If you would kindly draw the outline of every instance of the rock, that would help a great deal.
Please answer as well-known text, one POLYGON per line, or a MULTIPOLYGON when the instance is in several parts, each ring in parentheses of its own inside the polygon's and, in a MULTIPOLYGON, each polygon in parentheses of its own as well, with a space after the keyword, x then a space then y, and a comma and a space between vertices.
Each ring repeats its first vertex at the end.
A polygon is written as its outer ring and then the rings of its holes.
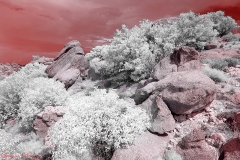
POLYGON ((184 157, 184 160, 218 160, 218 154, 215 148, 209 145, 205 142, 205 135, 202 131, 198 129, 194 129, 189 135, 185 136, 182 140, 182 142, 177 145, 177 152, 184 157))
POLYGON ((5 64, 1 63, 0 64, 0 80, 3 79, 8 76, 14 72, 16 72, 20 70, 21 68, 21 66, 15 63, 10 64, 8 63, 5 64))
POLYGON ((67 66, 63 68, 53 77, 56 80, 58 80, 64 83, 66 87, 67 88, 68 88, 77 80, 80 75, 80 71, 77 69, 72 68, 66 69, 68 68, 67 66))
POLYGON ((151 117, 151 127, 149 130, 154 133, 163 134, 169 131, 171 131, 175 129, 175 121, 171 113, 167 106, 162 100, 159 96, 153 95, 151 95, 147 100, 140 105, 137 106, 140 107, 146 110, 147 114, 151 117))
POLYGON ((186 46, 183 46, 178 49, 175 49, 173 54, 170 55, 171 62, 179 66, 180 66, 187 62, 194 60, 199 60, 199 54, 194 48, 186 46))
POLYGON ((67 109, 66 107, 60 106, 52 107, 54 106, 48 106, 46 107, 45 107, 44 111, 39 113, 34 121, 34 128, 36 132, 36 134, 40 136, 40 137, 44 139, 47 134, 49 127, 50 127, 54 124, 66 113, 67 109))
POLYGON ((205 46, 205 49, 208 50, 217 48, 217 44, 209 43, 208 42, 205 46))
POLYGON ((193 70, 201 70, 201 65, 199 59, 199 53, 193 48, 185 46, 183 46, 179 49, 175 49, 173 54, 172 55, 163 59, 155 66, 151 74, 151 77, 155 79, 160 80, 167 76, 169 73, 176 72, 186 71, 193 70))
POLYGON ((37 117, 34 121, 33 123, 34 127, 35 130, 37 135, 42 138, 44 138, 47 134, 48 128, 49 128, 45 122, 41 118, 37 117))
POLYGON ((171 57, 167 57, 163 59, 154 67, 154 68, 151 74, 151 77, 154 79, 160 80, 166 77, 169 73, 176 72, 177 72, 177 66, 176 64, 172 64, 170 58, 171 57))
POLYGON ((227 143, 222 146, 221 150, 222 152, 221 151, 221 155, 220 159, 227 160, 239 160, 240 158, 240 137, 238 136, 237 138, 233 138, 227 142, 227 143))
POLYGON ((206 138, 206 140, 208 143, 210 145, 219 149, 220 147, 221 149, 222 145, 226 143, 226 138, 222 133, 212 132, 209 137, 210 138, 206 138))
POLYGON ((233 103, 238 104, 240 104, 240 92, 236 92, 232 95, 231 95, 230 99, 233 103))
POLYGON ((172 136, 173 135, 163 136, 158 136, 150 133, 150 132, 147 131, 137 137, 134 143, 135 144, 128 147, 130 148, 122 149, 120 148, 116 150, 115 151, 113 155, 111 160, 156 160, 160 157, 163 157, 166 146, 172 136))
POLYGON ((85 57, 83 51, 79 42, 74 40, 66 44, 65 46, 54 60, 54 62, 46 68, 46 72, 50 78, 56 76, 55 79, 58 79, 63 82, 68 87, 72 85, 78 77, 79 76, 83 78, 87 77, 87 70, 89 66, 88 62, 85 57))
POLYGON ((216 93, 216 87, 214 82, 208 77, 200 71, 196 70, 191 71, 175 72, 168 75, 163 79, 157 82, 150 83, 144 87, 136 90, 134 99, 137 105, 140 101, 144 101, 148 98, 151 93, 155 91, 159 91, 161 96, 163 100, 171 111, 176 114, 188 114, 202 110, 208 106, 215 99, 216 93))

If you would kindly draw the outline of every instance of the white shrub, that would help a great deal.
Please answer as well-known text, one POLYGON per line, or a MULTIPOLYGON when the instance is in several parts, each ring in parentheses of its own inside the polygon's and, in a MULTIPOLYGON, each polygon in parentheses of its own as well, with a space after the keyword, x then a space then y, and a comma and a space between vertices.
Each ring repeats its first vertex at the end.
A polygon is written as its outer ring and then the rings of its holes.
POLYGON ((41 64, 36 63, 34 64, 27 64, 26 66, 22 67, 20 71, 14 73, 4 79, 5 80, 0 81, 0 128, 2 128, 5 123, 6 120, 12 117, 15 117, 19 108, 19 102, 21 101, 21 97, 20 95, 23 89, 26 88, 30 79, 38 77, 47 77, 47 75, 45 72, 46 66, 41 64))
POLYGON ((65 105, 65 102, 68 97, 68 94, 64 87, 64 84, 60 82, 53 79, 46 78, 40 77, 41 78, 36 78, 29 82, 28 86, 22 90, 21 95, 20 93, 21 100, 19 104, 18 118, 21 126, 25 129, 31 129, 33 126, 33 122, 35 118, 36 115, 42 111, 43 111, 46 106, 56 106, 65 105))
POLYGON ((149 118, 145 112, 139 108, 133 108, 134 106, 130 103, 119 98, 117 94, 113 91, 106 92, 106 90, 94 90, 90 96, 83 96, 81 93, 79 98, 76 93, 68 102, 69 110, 60 121, 59 121, 50 129, 50 133, 52 136, 52 142, 56 145, 56 149, 54 152, 55 159, 66 157, 70 154, 79 157, 85 156, 85 160, 90 155, 100 156, 110 160, 112 152, 117 148, 125 147, 133 143, 136 135, 142 133, 149 125, 149 118))

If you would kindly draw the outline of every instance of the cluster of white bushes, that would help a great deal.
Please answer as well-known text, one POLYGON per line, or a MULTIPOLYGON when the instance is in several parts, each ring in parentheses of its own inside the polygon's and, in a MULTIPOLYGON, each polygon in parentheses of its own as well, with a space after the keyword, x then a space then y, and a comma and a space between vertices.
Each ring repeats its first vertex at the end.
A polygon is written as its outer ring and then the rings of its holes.
POLYGON ((108 45, 98 46, 92 49, 90 53, 86 55, 90 62, 90 64, 99 63, 99 74, 101 74, 103 78, 114 76, 122 72, 129 72, 130 74, 127 80, 134 81, 138 81, 149 77, 150 73, 155 65, 163 58, 172 53, 174 49, 184 45, 193 47, 198 50, 202 50, 207 42, 213 41, 216 36, 222 36, 228 34, 231 29, 237 29, 237 25, 234 19, 228 16, 224 16, 224 12, 219 11, 201 15, 191 12, 187 13, 183 13, 178 17, 161 22, 152 22, 148 20, 141 21, 139 26, 136 26, 130 29, 126 25, 122 25, 122 30, 117 30, 110 44, 108 45))
POLYGON ((83 92, 74 95, 70 97, 65 88, 63 83, 47 78, 45 71, 46 66, 36 63, 34 64, 29 64, 24 67, 18 72, 14 73, 0 82, 0 119, 1 125, 0 134, 5 138, 0 145, 5 145, 1 151, 8 153, 18 153, 26 148, 26 145, 32 146, 30 143, 36 144, 37 148, 32 147, 33 150, 26 149, 29 153, 40 153, 44 148, 42 142, 38 139, 32 137, 33 126, 33 122, 37 114, 41 112, 47 106, 64 106, 69 107, 69 112, 67 112, 61 120, 57 122, 51 130, 52 140, 57 147, 52 151, 55 159, 67 157, 67 159, 70 157, 77 159, 82 156, 88 159, 93 156, 101 157, 106 159, 110 159, 113 152, 116 148, 125 147, 133 143, 136 135, 140 134, 149 127, 149 118, 145 112, 139 108, 135 108, 134 104, 119 98, 117 94, 112 90, 109 91, 96 89, 88 89, 87 95, 83 92), (15 132, 10 132, 8 127, 5 126, 7 120, 14 118, 17 122, 14 128, 15 132), (31 133, 27 141, 22 133, 31 133))
MULTIPOLYGON (((46 106, 65 106, 69 108, 67 113, 50 130, 51 140, 56 146, 53 150, 53 157, 56 159, 80 159, 81 156, 84 160, 96 157, 101 157, 105 159, 111 159, 114 149, 126 147, 134 143, 135 137, 143 132, 150 126, 149 122, 149 118, 145 111, 136 107, 134 103, 120 99, 114 90, 102 90, 89 87, 85 87, 85 92, 78 93, 74 95, 70 96, 62 83, 48 78, 45 72, 46 66, 37 63, 33 64, 28 64, 19 71, 12 74, 0 82, 0 133, 1 137, 5 137, 0 144, 0 151, 10 153, 27 151, 38 154, 35 150, 41 150, 43 144, 32 134, 27 141, 20 133, 9 133, 5 127, 6 121, 11 118, 14 118, 20 126, 20 132, 29 132, 33 131, 33 122, 37 114, 41 112, 46 106), (31 152, 27 146, 31 146, 30 142, 36 144, 37 148, 33 148, 31 152)), ((182 13, 179 17, 161 22, 152 22, 148 20, 141 21, 139 26, 136 26, 130 29, 124 24, 121 30, 117 30, 110 44, 96 47, 86 56, 91 63, 99 63, 100 68, 99 73, 104 77, 109 77, 114 76, 122 72, 130 72, 128 80, 137 81, 148 78, 153 68, 159 60, 171 54, 175 48, 185 45, 193 47, 201 51, 207 42, 213 41, 215 36, 224 36, 237 27, 235 22, 232 18, 224 16, 224 12, 218 12, 201 15, 190 12, 188 13, 182 13)), ((216 80, 222 81, 223 77, 219 80, 215 75, 211 74, 216 80)), ((213 72, 206 70, 204 70, 209 74, 213 72)))

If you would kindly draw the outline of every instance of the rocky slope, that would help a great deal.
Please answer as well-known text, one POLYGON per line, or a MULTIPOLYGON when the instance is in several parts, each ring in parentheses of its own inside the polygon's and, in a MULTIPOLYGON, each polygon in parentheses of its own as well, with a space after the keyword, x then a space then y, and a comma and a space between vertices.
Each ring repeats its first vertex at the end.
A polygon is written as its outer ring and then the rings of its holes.
MULTIPOLYGON (((175 49, 174 53, 169 57, 162 59, 154 68, 149 79, 143 80, 137 83, 129 82, 116 88, 118 95, 127 100, 134 99, 136 106, 145 109, 147 113, 151 116, 151 127, 144 133, 138 136, 134 145, 126 149, 117 149, 113 155, 112 160, 159 160, 168 152, 174 150, 185 160, 216 160, 220 159, 229 160, 236 160, 240 159, 240 137, 239 133, 240 127, 240 83, 240 66, 228 67, 224 72, 230 77, 224 82, 215 82, 203 73, 205 65, 200 62, 203 59, 209 58, 240 57, 240 42, 226 42, 220 41, 215 44, 210 44, 206 46, 206 50, 200 53, 192 48, 184 46, 179 49, 175 49)), ((48 66, 46 72, 48 76, 64 83, 69 93, 72 94, 76 93, 80 90, 87 90, 94 87, 103 88, 107 88, 112 87, 110 80, 102 80, 95 74, 98 67, 89 66, 79 42, 77 41, 70 41, 60 52, 56 58, 52 59, 46 58, 37 61, 48 66)), ((48 128, 50 127, 68 111, 60 108, 55 110, 49 105, 45 110, 37 115, 34 124, 34 128, 37 134, 45 140, 45 144, 50 147, 55 147, 49 141, 48 128)), ((114 76, 110 79, 114 81, 114 76)))

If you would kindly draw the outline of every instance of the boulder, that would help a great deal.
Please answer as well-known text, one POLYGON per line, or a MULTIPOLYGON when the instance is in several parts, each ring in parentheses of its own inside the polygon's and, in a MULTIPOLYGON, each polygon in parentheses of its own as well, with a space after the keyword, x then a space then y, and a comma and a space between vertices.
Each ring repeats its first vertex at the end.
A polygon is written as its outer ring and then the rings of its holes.
POLYGON ((58 79, 63 82, 68 87, 72 85, 78 77, 78 76, 82 77, 86 77, 87 75, 87 70, 89 66, 88 62, 85 57, 84 54, 83 49, 82 49, 80 44, 78 41, 74 40, 66 44, 65 46, 54 60, 51 65, 50 65, 46 68, 46 72, 50 78, 56 76, 55 79, 58 79))
POLYGON ((191 114, 192 112, 196 112, 202 110, 208 106, 215 99, 216 93, 216 87, 214 82, 207 76, 203 72, 196 70, 191 71, 174 72, 168 75, 163 79, 157 82, 153 82, 148 84, 144 87, 136 90, 134 98, 136 104, 147 99, 152 93, 157 91, 161 93, 159 94, 172 112, 176 114, 191 114))
POLYGON ((171 62, 179 66, 180 66, 186 63, 187 62, 194 60, 199 60, 199 54, 194 48, 186 46, 183 46, 178 49, 175 49, 173 54, 170 55, 171 62))
POLYGON ((205 135, 202 131, 198 129, 194 129, 191 133, 184 137, 183 138, 181 142, 177 146, 177 152, 184 157, 184 160, 218 160, 218 154, 215 148, 207 144, 207 143, 205 140, 205 135))
POLYGON ((175 129, 175 121, 170 111, 167 106, 159 96, 155 95, 151 95, 146 101, 139 105, 137 106, 146 110, 147 114, 151 117, 151 127, 149 130, 154 133, 163 134, 169 131, 171 131, 175 129))
POLYGON ((58 80, 64 83, 66 87, 67 88, 68 88, 77 80, 80 75, 80 71, 78 69, 72 68, 67 69, 68 67, 66 66, 60 70, 53 78, 56 80, 58 80))
POLYGON ((239 160, 240 158, 240 136, 239 136, 235 138, 233 138, 227 142, 227 143, 223 145, 221 149, 221 153, 220 160, 239 160))
POLYGON ((177 72, 177 66, 176 64, 172 64, 170 58, 171 57, 167 57, 163 59, 154 67, 154 68, 151 74, 151 77, 154 79, 160 80, 166 77, 169 73, 176 72, 177 72))
POLYGON ((173 135, 163 136, 158 136, 150 133, 150 132, 147 131, 142 134, 138 136, 137 137, 134 143, 135 144, 128 147, 130 148, 122 149, 120 148, 116 149, 111 159, 112 160, 156 160, 160 157, 163 157, 166 146, 172 136, 173 135))
POLYGON ((58 106, 54 107, 52 106, 48 106, 46 107, 45 107, 44 111, 43 111, 38 114, 37 113, 36 120, 35 118, 33 125, 34 123, 34 128, 36 132, 37 135, 43 139, 47 136, 48 129, 54 124, 66 113, 67 110, 68 109, 62 106, 58 106))
POLYGON ((176 49, 175 48, 174 53, 167 57, 161 60, 154 68, 151 74, 151 77, 155 79, 160 80, 167 76, 169 73, 176 72, 186 71, 195 70, 201 70, 201 65, 199 59, 199 53, 193 48, 185 46, 180 47, 182 48, 176 49))

